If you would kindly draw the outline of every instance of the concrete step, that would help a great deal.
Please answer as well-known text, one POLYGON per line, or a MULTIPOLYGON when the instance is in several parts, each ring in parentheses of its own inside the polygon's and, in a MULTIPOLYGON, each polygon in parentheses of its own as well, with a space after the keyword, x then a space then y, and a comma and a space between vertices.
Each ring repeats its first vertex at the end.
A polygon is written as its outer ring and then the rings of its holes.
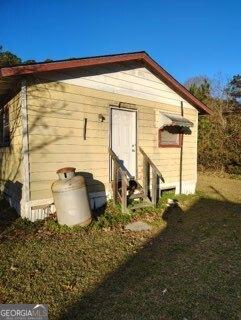
POLYGON ((143 191, 135 194, 134 192, 131 196, 129 196, 129 200, 130 199, 144 198, 144 192, 143 191))
POLYGON ((145 198, 144 201, 137 203, 138 204, 128 206, 128 209, 131 210, 135 210, 140 208, 153 206, 152 202, 148 199, 150 198, 145 198))

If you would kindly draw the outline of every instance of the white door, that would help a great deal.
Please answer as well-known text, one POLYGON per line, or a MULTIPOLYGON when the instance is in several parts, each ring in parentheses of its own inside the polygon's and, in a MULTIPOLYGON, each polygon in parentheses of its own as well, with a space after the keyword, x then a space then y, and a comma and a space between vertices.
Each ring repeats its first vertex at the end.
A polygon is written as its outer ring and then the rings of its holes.
POLYGON ((111 116, 112 120, 111 125, 111 145, 112 149, 118 157, 123 163, 126 168, 133 177, 137 176, 136 175, 136 111, 130 111, 122 109, 115 109, 111 109, 112 114, 111 116))

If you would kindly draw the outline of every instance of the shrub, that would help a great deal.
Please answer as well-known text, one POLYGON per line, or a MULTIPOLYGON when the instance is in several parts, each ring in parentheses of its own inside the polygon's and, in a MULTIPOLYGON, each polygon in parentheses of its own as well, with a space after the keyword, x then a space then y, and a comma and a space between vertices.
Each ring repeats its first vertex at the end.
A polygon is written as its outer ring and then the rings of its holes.
POLYGON ((203 117, 200 117, 199 126, 198 149, 198 163, 200 168, 215 170, 220 170, 234 174, 241 174, 241 114, 237 113, 231 113, 226 115, 216 112, 212 115, 203 117))

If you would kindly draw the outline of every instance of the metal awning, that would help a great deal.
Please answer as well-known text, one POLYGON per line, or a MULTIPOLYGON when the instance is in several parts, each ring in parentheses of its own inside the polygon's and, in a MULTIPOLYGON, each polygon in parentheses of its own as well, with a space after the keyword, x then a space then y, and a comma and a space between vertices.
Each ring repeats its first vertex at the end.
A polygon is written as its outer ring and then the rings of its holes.
POLYGON ((161 129, 166 126, 172 126, 189 127, 193 127, 194 125, 191 121, 187 119, 182 116, 176 115, 175 114, 161 113, 160 116, 160 124, 159 128, 161 129))

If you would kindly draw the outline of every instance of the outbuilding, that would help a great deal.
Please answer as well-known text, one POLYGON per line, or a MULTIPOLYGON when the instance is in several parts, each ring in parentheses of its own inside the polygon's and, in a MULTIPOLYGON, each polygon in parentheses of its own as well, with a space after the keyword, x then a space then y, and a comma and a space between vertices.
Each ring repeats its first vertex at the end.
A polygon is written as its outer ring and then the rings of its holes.
POLYGON ((0 69, 0 101, 1 105, 0 132, 0 168, 1 190, 10 203, 21 215, 33 221, 44 218, 54 210, 51 188, 53 181, 57 178, 56 171, 62 167, 75 167, 77 172, 84 175, 92 208, 97 208, 103 205, 107 199, 114 196, 115 200, 119 197, 124 210, 128 209, 128 188, 130 181, 134 181, 136 186, 145 198, 150 198, 153 203, 157 201, 163 190, 172 189, 177 193, 194 194, 197 180, 197 139, 198 115, 210 113, 210 109, 196 98, 183 86, 161 67, 145 52, 130 53, 66 60, 7 67, 0 69))

